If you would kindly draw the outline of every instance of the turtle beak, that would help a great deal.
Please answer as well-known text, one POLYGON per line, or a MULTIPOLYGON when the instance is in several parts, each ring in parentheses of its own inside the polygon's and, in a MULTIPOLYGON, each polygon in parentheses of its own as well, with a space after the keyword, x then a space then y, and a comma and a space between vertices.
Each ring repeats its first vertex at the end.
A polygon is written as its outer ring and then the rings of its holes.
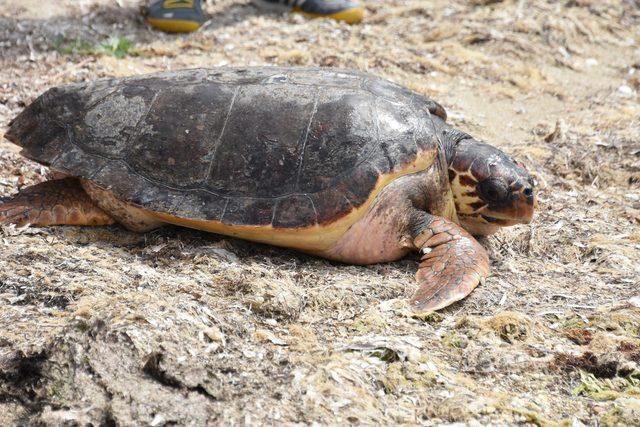
POLYGON ((482 211, 482 217, 487 221, 496 225, 507 226, 518 224, 527 224, 532 221, 535 211, 538 207, 538 203, 537 198, 532 189, 525 188, 512 193, 511 197, 511 204, 501 207, 490 207, 482 211))
POLYGON ((532 188, 525 188, 521 193, 517 205, 517 218, 521 218, 522 223, 529 223, 532 221, 535 210, 539 207, 537 197, 532 188))

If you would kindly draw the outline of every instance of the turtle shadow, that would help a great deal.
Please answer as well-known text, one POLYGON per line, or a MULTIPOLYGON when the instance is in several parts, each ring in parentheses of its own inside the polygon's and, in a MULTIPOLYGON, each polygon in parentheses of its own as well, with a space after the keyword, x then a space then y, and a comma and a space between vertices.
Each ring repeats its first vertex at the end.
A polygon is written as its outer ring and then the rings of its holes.
POLYGON ((251 259, 271 259, 273 266, 284 265, 290 265, 292 261, 296 263, 306 263, 319 260, 326 261, 319 258, 290 249, 252 242, 223 235, 172 225, 165 225, 157 229, 143 233, 133 232, 118 224, 101 227, 84 227, 66 226, 52 227, 52 233, 56 234, 70 244, 83 246, 92 245, 108 249, 123 249, 144 259, 163 260, 170 263, 188 259, 198 255, 215 255, 228 261, 240 262, 251 259))
POLYGON ((84 227, 66 226, 54 227, 52 231, 70 244, 79 245, 93 245, 107 249, 122 249, 153 264, 160 260, 167 264, 183 262, 200 255, 213 256, 227 262, 244 263, 253 261, 266 262, 272 267, 289 270, 304 266, 323 268, 355 268, 381 275, 390 268, 405 270, 416 269, 420 258, 419 254, 412 253, 396 261, 366 265, 356 265, 343 262, 330 260, 288 248, 259 243, 218 234, 172 225, 165 225, 157 229, 144 233, 139 233, 128 230, 120 225, 116 224, 102 227, 84 227))

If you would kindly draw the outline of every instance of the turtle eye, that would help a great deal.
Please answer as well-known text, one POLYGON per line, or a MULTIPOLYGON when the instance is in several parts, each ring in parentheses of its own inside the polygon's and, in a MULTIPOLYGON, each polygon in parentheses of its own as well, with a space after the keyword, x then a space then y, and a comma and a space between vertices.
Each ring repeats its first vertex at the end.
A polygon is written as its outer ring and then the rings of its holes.
POLYGON ((498 202, 506 200, 509 192, 507 186, 501 180, 494 178, 490 178, 481 182, 478 186, 478 192, 480 197, 484 200, 488 202, 498 202))

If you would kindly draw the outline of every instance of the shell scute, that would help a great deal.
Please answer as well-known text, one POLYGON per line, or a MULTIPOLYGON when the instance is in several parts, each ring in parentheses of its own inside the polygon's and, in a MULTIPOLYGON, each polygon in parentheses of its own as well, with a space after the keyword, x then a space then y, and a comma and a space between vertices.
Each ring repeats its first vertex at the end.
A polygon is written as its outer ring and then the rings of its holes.
POLYGON ((59 156, 52 161, 51 165, 53 168, 63 172, 85 176, 90 176, 105 167, 110 160, 101 157, 93 156, 87 156, 85 152, 80 148, 76 146, 65 147, 64 149, 60 149, 60 147, 54 147, 50 143, 47 148, 58 151, 59 156), (73 169, 71 170, 65 165, 73 165, 73 169))
POLYGON ((296 171, 299 161, 299 151, 306 136, 309 121, 312 116, 316 94, 314 90, 301 91, 295 86, 279 84, 277 88, 261 85, 241 85, 232 106, 229 110, 224 132, 212 156, 211 174, 206 181, 207 188, 213 191, 219 191, 226 195, 241 197, 277 197, 295 191, 296 179, 296 171), (264 105, 256 105, 259 101, 264 105))
POLYGON ((376 124, 369 94, 355 91, 330 88, 319 94, 319 98, 314 116, 309 128, 309 133, 304 149, 299 175, 299 191, 307 193, 314 193, 336 184, 341 174, 350 172, 370 157, 376 148, 376 137, 375 132, 376 124))
MULTIPOLYGON (((144 87, 132 87, 128 85, 124 85, 110 93, 95 103, 80 111, 83 115, 81 120, 75 121, 71 127, 71 137, 76 145, 83 147, 88 152, 113 159, 124 158, 125 152, 134 136, 137 134, 139 126, 145 126, 141 122, 148 112, 156 95, 157 91, 144 87)), ((80 100, 80 104, 87 104, 80 100)))
POLYGON ((302 228, 312 226, 317 223, 317 215, 314 203, 310 197, 306 195, 291 195, 278 200, 275 209, 272 225, 276 228, 302 228))
POLYGON ((184 190, 182 198, 171 210, 167 211, 175 217, 182 218, 193 218, 208 221, 221 221, 229 199, 219 195, 201 190, 184 190))
POLYGON ((353 207, 347 198, 346 194, 341 191, 337 188, 320 193, 311 194, 310 196, 316 208, 317 218, 318 224, 326 224, 330 223, 336 219, 347 215, 352 211, 353 207))
POLYGON ((230 198, 221 221, 228 224, 241 225, 268 226, 272 223, 274 208, 277 201, 273 199, 235 198, 230 198))
POLYGON ((175 187, 184 188, 198 188, 206 181, 211 163, 211 153, 219 139, 236 88, 225 85, 213 85, 200 83, 183 86, 165 88, 158 93, 144 120, 138 127, 138 133, 126 150, 126 156, 129 164, 146 175, 175 187))
POLYGON ((370 189, 374 188, 380 176, 380 172, 371 164, 365 164, 353 170, 351 174, 347 178, 340 181, 335 187, 348 199, 352 206, 356 207, 361 205, 367 201, 370 195, 370 189))

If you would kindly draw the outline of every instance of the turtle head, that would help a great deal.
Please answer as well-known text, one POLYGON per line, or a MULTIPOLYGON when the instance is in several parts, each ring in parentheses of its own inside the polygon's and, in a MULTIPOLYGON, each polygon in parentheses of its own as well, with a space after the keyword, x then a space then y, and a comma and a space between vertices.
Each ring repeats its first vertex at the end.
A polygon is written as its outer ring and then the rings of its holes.
POLYGON ((523 165, 497 148, 475 140, 465 134, 459 133, 455 141, 449 141, 447 153, 449 176, 459 222, 466 230, 475 235, 487 235, 496 232, 499 227, 514 225, 520 223, 528 223, 532 220, 534 209, 538 206, 534 189, 534 181, 523 165))

